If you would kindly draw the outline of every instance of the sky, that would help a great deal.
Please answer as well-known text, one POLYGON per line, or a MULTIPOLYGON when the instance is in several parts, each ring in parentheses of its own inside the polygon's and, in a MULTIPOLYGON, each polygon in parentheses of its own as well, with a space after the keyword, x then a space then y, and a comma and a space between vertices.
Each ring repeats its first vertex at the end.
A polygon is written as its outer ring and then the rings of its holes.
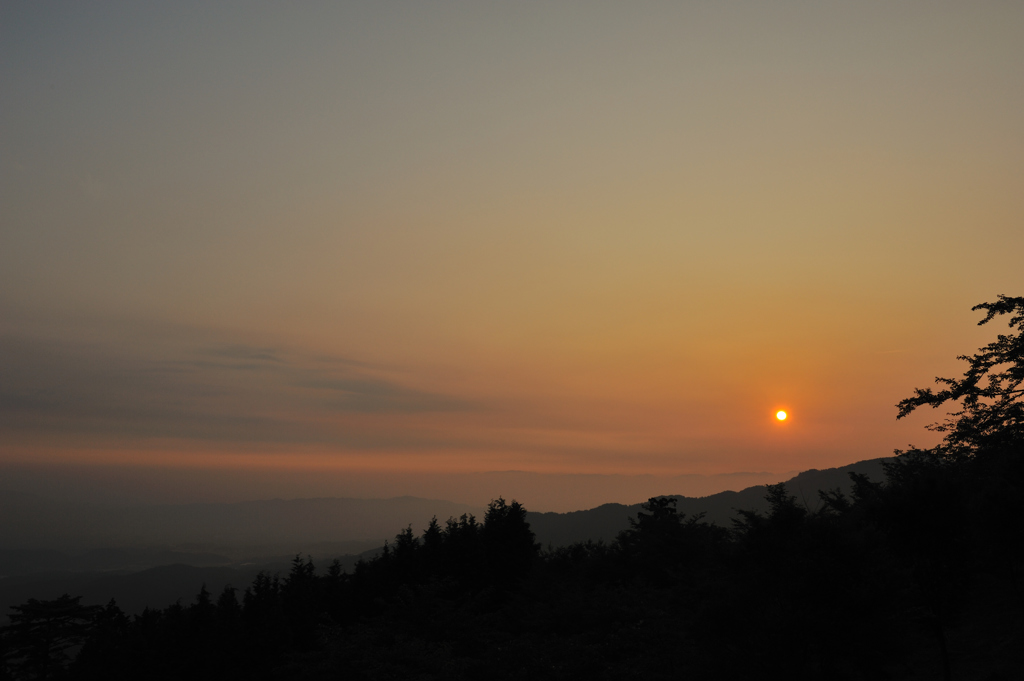
MULTIPOLYGON (((838 466, 937 441, 923 426, 943 415, 927 412, 897 422, 894 404, 937 376, 961 373, 957 359, 995 337, 971 305, 1022 292, 1024 239, 1024 4, 1012 2, 818 2, 214 3, 0 2, 0 468, 34 466, 51 473, 97 470, 153 474, 204 471, 294 481, 285 494, 304 497, 299 480, 375 479, 371 494, 416 493, 416 477, 496 472, 660 477, 790 471, 838 466)), ((554 507, 557 485, 536 503, 554 507)))

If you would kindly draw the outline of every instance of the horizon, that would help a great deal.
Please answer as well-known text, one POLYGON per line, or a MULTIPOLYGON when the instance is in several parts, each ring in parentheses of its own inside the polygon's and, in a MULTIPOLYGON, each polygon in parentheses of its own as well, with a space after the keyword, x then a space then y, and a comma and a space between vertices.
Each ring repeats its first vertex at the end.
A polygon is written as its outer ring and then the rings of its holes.
POLYGON ((0 412, 0 476, 14 487, 74 499, 209 501, 354 490, 384 498, 442 491, 451 502, 506 492, 481 489, 481 479, 506 477, 543 511, 637 494, 674 481, 691 489, 837 467, 940 441, 924 427, 944 416, 928 409, 896 421, 896 403, 940 376, 961 374, 960 356, 992 340, 995 325, 979 328, 973 305, 1018 293, 1024 237, 1024 135, 1021 131, 1024 5, 872 4, 844 7, 640 3, 629 6, 328 3, 292 8, 227 4, 5 4, 0 11, 0 412))
POLYGON ((164 468, 130 469, 82 465, 57 469, 30 465, 4 466, 4 484, 0 492, 13 492, 8 501, 51 505, 117 507, 171 506, 195 504, 241 504, 263 501, 295 501, 321 499, 386 500, 408 498, 464 504, 482 508, 498 497, 521 502, 529 511, 563 513, 594 508, 606 503, 635 504, 654 496, 683 496, 698 499, 721 493, 781 482, 808 471, 768 472, 739 472, 707 476, 699 475, 660 476, 646 475, 540 473, 525 471, 496 471, 406 476, 373 474, 355 477, 345 471, 332 478, 321 471, 304 474, 293 471, 262 476, 250 470, 243 476, 233 469, 221 469, 198 479, 190 468, 170 471, 164 468))

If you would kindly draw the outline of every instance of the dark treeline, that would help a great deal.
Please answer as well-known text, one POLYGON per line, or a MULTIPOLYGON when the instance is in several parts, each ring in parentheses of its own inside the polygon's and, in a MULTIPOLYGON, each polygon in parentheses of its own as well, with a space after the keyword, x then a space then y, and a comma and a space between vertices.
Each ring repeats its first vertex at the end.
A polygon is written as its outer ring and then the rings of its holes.
POLYGON ((652 498, 617 540, 541 551, 517 502, 493 501, 481 523, 471 516, 431 523, 420 535, 408 527, 377 557, 346 573, 336 563, 322 572, 298 556, 287 576, 262 574, 243 591, 200 592, 194 601, 128 618, 115 605, 85 606, 73 597, 18 606, 3 634, 3 679, 664 679, 1016 679, 1024 677, 1024 318, 1024 298, 1003 298, 980 307, 989 315, 1010 314, 1015 335, 1003 336, 972 357, 963 379, 940 379, 941 391, 920 390, 899 405, 901 417, 919 407, 958 402, 962 409, 934 428, 946 435, 939 447, 901 451, 878 482, 853 473, 851 494, 824 489, 814 510, 797 501, 782 485, 768 487, 768 512, 740 511, 731 529, 678 513, 673 498, 652 498))

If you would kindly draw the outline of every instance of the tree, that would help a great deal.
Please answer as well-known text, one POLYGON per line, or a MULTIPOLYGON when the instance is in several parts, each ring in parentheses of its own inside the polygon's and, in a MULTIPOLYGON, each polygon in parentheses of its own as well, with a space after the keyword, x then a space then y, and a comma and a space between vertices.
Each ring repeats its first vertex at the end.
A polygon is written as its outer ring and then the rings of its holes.
POLYGON ((616 541, 629 560, 634 561, 640 574, 653 583, 663 587, 678 582, 714 545, 725 538, 727 532, 703 521, 704 512, 688 517, 676 509, 678 499, 664 496, 651 498, 642 504, 635 520, 629 517, 630 528, 620 533, 616 541))
POLYGON ((138 677, 138 674, 131 674, 131 663, 132 654, 130 634, 132 623, 111 598, 108 604, 96 612, 92 622, 92 630, 80 652, 76 657, 70 672, 72 678, 85 680, 138 677))
POLYGON ((636 521, 631 516, 628 520, 632 531, 642 536, 647 535, 673 535, 678 534, 678 529, 682 524, 686 514, 679 514, 676 508, 678 499, 672 497, 653 497, 641 505, 642 511, 638 512, 636 521))
POLYGON ((83 644, 91 631, 95 617, 102 608, 98 606, 84 606, 80 604, 81 597, 74 597, 64 594, 60 598, 49 601, 30 599, 24 604, 12 607, 13 613, 9 616, 10 622, 3 633, 6 645, 5 657, 8 668, 15 678, 34 679, 47 679, 60 675, 72 658, 71 651, 83 644))
POLYGON ((986 310, 986 315, 978 324, 983 326, 999 315, 1010 315, 1008 325, 1015 332, 1007 335, 999 334, 996 341, 990 343, 971 356, 960 356, 969 366, 962 379, 936 377, 935 382, 946 387, 936 392, 931 388, 915 389, 915 395, 898 403, 898 418, 903 418, 925 404, 936 408, 948 402, 961 402, 961 409, 949 415, 944 422, 930 425, 928 429, 945 434, 943 443, 935 451, 943 458, 953 460, 974 458, 983 452, 1000 452, 1024 446, 1024 338, 1024 297, 1009 297, 999 294, 997 302, 975 305, 972 310, 986 310))
POLYGON ((535 536, 526 520, 526 509, 514 499, 510 504, 500 497, 489 504, 481 533, 481 538, 488 570, 493 578, 499 583, 507 583, 526 576, 539 552, 539 544, 534 542, 535 536))
POLYGON ((978 304, 971 309, 987 312, 978 325, 985 325, 997 316, 1009 315, 1010 334, 1003 334, 971 356, 958 356, 969 365, 962 378, 935 378, 941 389, 915 389, 915 395, 898 403, 898 419, 925 405, 935 408, 948 403, 959 403, 959 410, 949 414, 944 422, 931 424, 928 429, 945 434, 942 443, 930 450, 897 451, 898 459, 885 466, 887 475, 882 518, 893 551, 910 570, 918 606, 932 630, 941 653, 944 678, 951 679, 950 660, 946 645, 946 631, 963 613, 970 581, 978 572, 1002 566, 1013 590, 1020 594, 1018 583, 1022 549, 1019 528, 1024 519, 1019 500, 1024 490, 1024 370, 1024 297, 999 296, 997 302, 978 304))

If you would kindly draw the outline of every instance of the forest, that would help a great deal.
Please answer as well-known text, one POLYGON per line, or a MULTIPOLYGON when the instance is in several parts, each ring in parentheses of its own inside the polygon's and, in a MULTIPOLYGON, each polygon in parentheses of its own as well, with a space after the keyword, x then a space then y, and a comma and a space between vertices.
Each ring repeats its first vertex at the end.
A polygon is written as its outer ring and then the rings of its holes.
POLYGON ((974 308, 986 313, 980 324, 1007 319, 1010 331, 968 357, 962 378, 937 378, 938 389, 919 389, 898 405, 898 418, 924 407, 953 408, 947 419, 930 427, 943 435, 935 448, 902 450, 886 467, 883 481, 852 473, 852 491, 822 490, 814 511, 780 485, 768 486, 769 512, 739 510, 731 528, 680 513, 671 497, 651 498, 616 540, 541 550, 520 503, 497 498, 481 520, 469 515, 432 522, 421 533, 408 526, 376 557, 346 573, 337 562, 325 568, 297 555, 288 574, 261 574, 247 587, 210 594, 204 587, 193 600, 128 618, 114 602, 95 606, 69 594, 52 601, 30 600, 14 609, 0 639, 0 679, 754 679, 1024 679, 1024 397, 1024 297, 1002 297, 974 308))

